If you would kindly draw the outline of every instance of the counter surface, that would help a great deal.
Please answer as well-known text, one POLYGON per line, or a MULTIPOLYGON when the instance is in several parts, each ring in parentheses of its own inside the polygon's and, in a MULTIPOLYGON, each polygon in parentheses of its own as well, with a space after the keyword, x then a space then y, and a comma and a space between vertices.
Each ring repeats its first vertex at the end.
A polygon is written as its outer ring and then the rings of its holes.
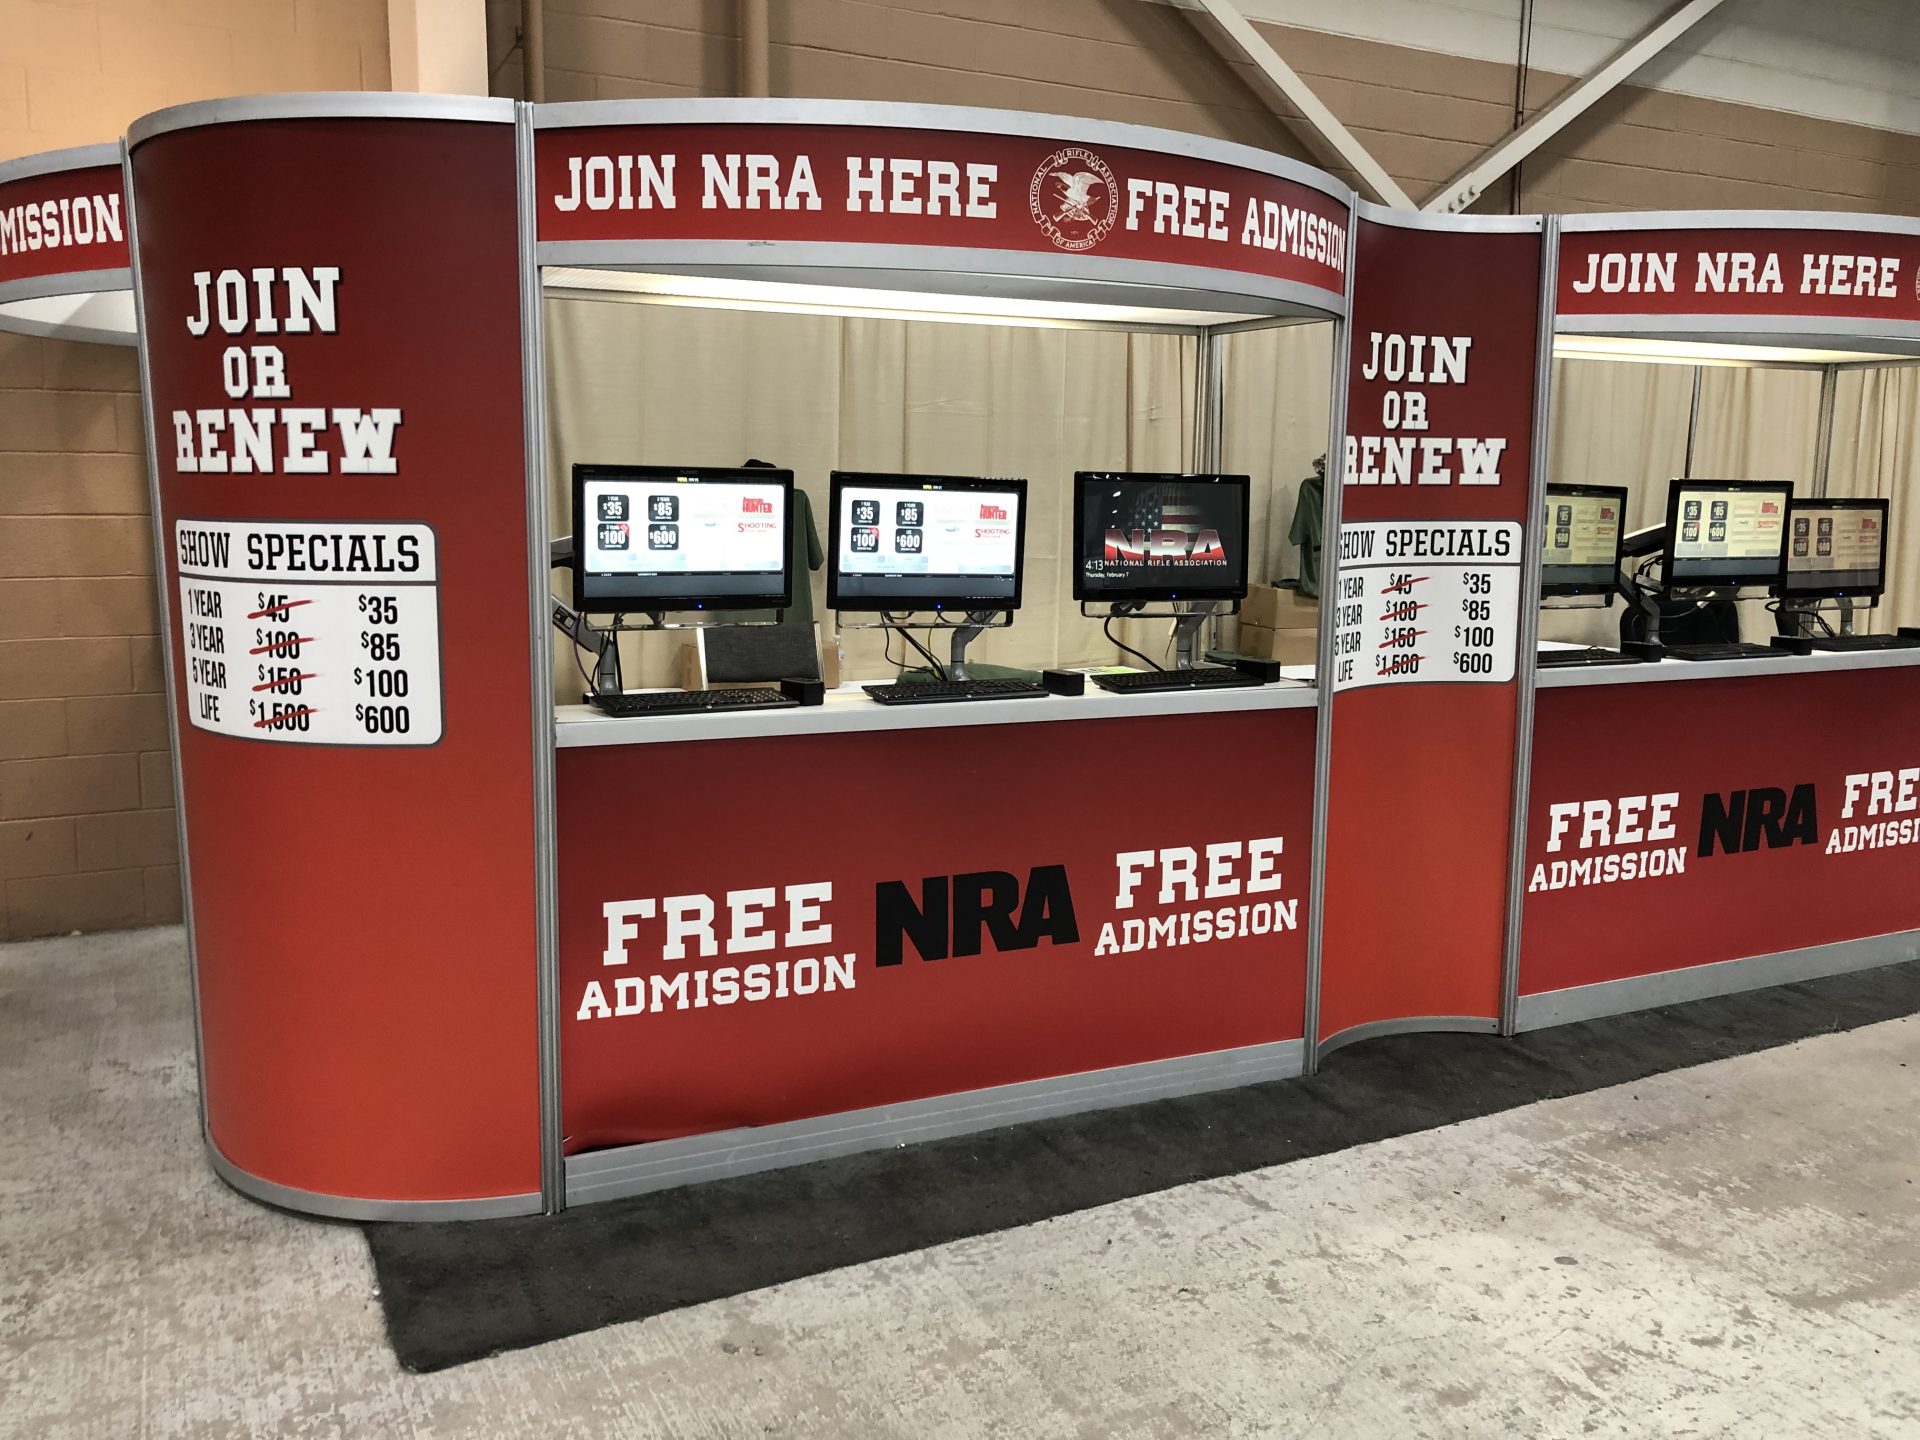
POLYGON ((1089 684, 1084 696, 886 706, 870 701, 855 683, 828 693, 822 705, 735 713, 667 715, 613 719, 584 704, 557 707, 556 741, 559 748, 733 739, 764 736, 889 731, 1308 708, 1316 704, 1317 691, 1310 685, 1284 680, 1269 685, 1204 692, 1179 692, 1118 696, 1089 684))
POLYGON ((1576 666, 1540 669, 1537 683, 1540 689, 1730 678, 1770 675, 1912 667, 1920 664, 1920 647, 1902 649, 1847 652, 1814 652, 1810 654, 1715 661, 1664 660, 1650 663, 1576 666))

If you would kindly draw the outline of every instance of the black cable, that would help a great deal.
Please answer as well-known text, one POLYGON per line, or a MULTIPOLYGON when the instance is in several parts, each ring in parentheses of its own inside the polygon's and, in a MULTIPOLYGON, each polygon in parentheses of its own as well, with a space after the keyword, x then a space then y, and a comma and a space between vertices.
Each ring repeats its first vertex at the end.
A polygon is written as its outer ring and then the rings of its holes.
POLYGON ((925 658, 935 677, 943 682, 949 678, 944 665, 935 657, 931 651, 914 637, 908 628, 893 621, 890 614, 883 612, 883 620, 898 631, 902 638, 925 658))
POLYGON ((1114 617, 1109 615, 1103 622, 1103 632, 1108 640, 1119 650, 1142 661, 1156 671, 1165 671, 1166 667, 1142 652, 1118 640, 1113 634, 1111 628, 1114 617))

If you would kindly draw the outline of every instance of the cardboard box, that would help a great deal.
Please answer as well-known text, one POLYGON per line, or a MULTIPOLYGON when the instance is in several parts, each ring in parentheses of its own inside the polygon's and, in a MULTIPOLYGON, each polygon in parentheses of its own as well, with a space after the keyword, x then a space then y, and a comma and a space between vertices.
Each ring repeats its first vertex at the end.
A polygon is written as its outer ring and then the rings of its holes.
POLYGON ((1317 657, 1318 633, 1316 629, 1288 628, 1280 629, 1241 620, 1238 630, 1238 637, 1233 647, 1235 653, 1257 658, 1275 660, 1288 665, 1313 664, 1317 657))
POLYGON ((1305 629, 1317 628, 1319 607, 1316 598, 1303 596, 1296 589, 1267 585, 1251 585, 1239 613, 1241 622, 1278 630, 1305 629))

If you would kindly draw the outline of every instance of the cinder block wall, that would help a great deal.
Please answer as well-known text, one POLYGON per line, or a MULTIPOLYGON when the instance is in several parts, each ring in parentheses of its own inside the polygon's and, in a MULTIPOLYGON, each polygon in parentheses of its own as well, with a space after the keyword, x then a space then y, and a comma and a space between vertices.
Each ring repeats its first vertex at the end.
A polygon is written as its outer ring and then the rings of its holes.
POLYGON ((0 333, 0 901, 0 938, 24 938, 73 930, 119 928, 172 921, 180 914, 180 891, 137 366, 132 349, 0 333))
MULTIPOLYGON (((133 350, 0 334, 0 940, 169 922, 180 915, 180 890, 136 361, 133 350)), ((109 5, 68 0, 0 0, 0 158, 119 139, 132 119, 163 106, 219 96, 288 90, 385 89, 388 84, 387 0, 147 0, 109 5)))

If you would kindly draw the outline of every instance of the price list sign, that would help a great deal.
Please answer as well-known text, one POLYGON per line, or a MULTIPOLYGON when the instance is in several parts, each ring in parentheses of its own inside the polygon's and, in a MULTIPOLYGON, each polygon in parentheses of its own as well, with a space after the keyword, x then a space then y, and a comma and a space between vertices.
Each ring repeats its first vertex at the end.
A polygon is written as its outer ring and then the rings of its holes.
POLYGON ((429 746, 443 733, 435 535, 422 524, 212 521, 182 518, 174 526, 180 593, 181 649, 189 719, 198 728, 249 739, 312 744, 371 746, 429 746))
POLYGON ((1522 526, 1502 521, 1352 523, 1341 527, 1335 643, 1335 689, 1340 690, 1394 683, 1506 682, 1514 679, 1522 526))

